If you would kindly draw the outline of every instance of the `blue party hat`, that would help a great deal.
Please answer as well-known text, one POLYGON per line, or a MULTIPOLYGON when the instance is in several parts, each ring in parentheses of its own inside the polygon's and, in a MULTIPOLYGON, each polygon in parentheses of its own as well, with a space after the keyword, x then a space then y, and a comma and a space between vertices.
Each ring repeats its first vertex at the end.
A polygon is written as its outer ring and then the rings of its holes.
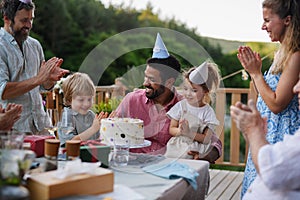
POLYGON ((153 58, 168 58, 169 56, 168 50, 167 49, 159 33, 157 33, 157 35, 155 45, 153 49, 152 59, 153 58))
POLYGON ((206 83, 206 82, 208 78, 208 69, 207 62, 205 62, 203 63, 193 71, 190 73, 189 78, 189 79, 192 83, 200 85, 206 83))

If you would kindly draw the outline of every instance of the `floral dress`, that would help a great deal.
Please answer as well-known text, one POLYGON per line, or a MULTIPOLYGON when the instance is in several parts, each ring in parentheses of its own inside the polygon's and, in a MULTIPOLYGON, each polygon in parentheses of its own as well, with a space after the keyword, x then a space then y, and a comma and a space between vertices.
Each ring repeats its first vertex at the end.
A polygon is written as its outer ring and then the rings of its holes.
MULTIPOLYGON (((275 114, 271 111, 263 100, 259 94, 257 101, 257 108, 263 117, 267 117, 267 121, 268 131, 266 137, 267 141, 271 144, 273 144, 277 142, 282 141, 285 134, 290 134, 290 135, 294 134, 299 127, 300 123, 300 112, 298 108, 298 99, 296 94, 285 110, 277 114, 275 114)), ((251 152, 249 151, 247 162, 245 170, 242 190, 241 197, 243 197, 251 183, 253 182, 256 176, 256 170, 253 162, 251 156, 251 152)), ((275 91, 280 78, 281 74, 271 74, 269 69, 269 72, 264 75, 264 78, 272 90, 275 91)))

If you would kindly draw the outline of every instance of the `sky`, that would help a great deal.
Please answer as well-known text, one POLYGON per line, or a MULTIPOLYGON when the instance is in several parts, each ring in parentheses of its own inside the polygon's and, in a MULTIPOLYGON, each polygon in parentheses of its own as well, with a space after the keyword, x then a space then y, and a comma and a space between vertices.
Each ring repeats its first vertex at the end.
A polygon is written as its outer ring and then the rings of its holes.
POLYGON ((262 22, 263 24, 262 8, 261 4, 262 0, 100 0, 106 6, 110 3, 117 5, 123 2, 126 5, 130 5, 137 9, 144 9, 149 1, 150 1, 153 8, 154 13, 159 14, 161 19, 169 19, 175 17, 175 19, 186 24, 190 28, 196 28, 198 35, 216 38, 229 40, 246 41, 270 42, 269 36, 265 31, 261 30, 262 22))

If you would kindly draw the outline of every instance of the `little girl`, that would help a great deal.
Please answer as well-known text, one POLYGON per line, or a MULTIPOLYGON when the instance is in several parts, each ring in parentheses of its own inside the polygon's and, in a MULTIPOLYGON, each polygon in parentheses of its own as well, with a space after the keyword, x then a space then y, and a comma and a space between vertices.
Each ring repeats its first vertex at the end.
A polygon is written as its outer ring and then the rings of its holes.
POLYGON ((199 158, 202 159, 210 152, 214 145, 214 140, 218 140, 216 136, 214 135, 215 129, 219 122, 216 117, 213 108, 208 104, 212 98, 211 96, 216 90, 219 87, 220 79, 218 67, 213 63, 209 62, 205 62, 196 68, 192 68, 186 73, 184 73, 183 94, 185 98, 176 104, 166 113, 171 120, 169 131, 173 137, 168 141, 167 146, 166 157, 187 158, 193 159, 193 157, 187 153, 193 151, 199 152, 199 158))
POLYGON ((108 113, 101 112, 99 115, 95 115, 93 111, 90 110, 93 104, 93 97, 95 93, 95 88, 93 82, 87 74, 78 72, 71 75, 66 78, 62 85, 62 89, 64 94, 64 102, 65 106, 69 106, 72 114, 74 130, 65 134, 59 131, 58 133, 61 144, 61 147, 65 145, 66 140, 82 140, 80 141, 99 139, 100 131, 101 119, 107 117, 108 113))

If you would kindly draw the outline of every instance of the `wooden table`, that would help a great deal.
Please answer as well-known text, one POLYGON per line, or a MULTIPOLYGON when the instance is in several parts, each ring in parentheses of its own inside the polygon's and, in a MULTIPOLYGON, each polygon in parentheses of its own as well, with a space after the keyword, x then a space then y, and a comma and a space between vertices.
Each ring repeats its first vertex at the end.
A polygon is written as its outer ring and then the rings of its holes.
MULTIPOLYGON (((129 187, 136 192, 142 195, 146 199, 164 199, 168 200, 172 199, 186 199, 190 200, 195 199, 205 199, 205 195, 207 194, 209 185, 209 163, 205 161, 194 160, 179 159, 177 162, 186 164, 197 171, 199 175, 197 179, 198 187, 196 191, 182 178, 173 180, 165 179, 146 173, 141 171, 136 173, 131 173, 120 171, 115 171, 115 184, 120 184, 125 185, 129 187)), ((170 158, 166 160, 171 160, 170 158)))
MULTIPOLYGON (((186 164, 198 172, 200 174, 197 178, 198 189, 194 190, 188 182, 181 178, 172 180, 163 178, 144 172, 141 168, 139 169, 135 167, 130 167, 130 165, 124 168, 114 169, 113 168, 114 174, 115 187, 114 192, 108 194, 104 194, 96 196, 86 196, 74 197, 76 196, 60 198, 58 199, 62 200, 72 200, 76 199, 80 200, 87 199, 102 199, 106 197, 110 197, 114 200, 123 200, 128 199, 132 200, 143 199, 147 200, 156 199, 164 199, 168 200, 172 199, 186 199, 191 200, 196 199, 198 200, 205 199, 206 194, 208 193, 209 183, 209 164, 207 161, 193 160, 182 159, 178 159, 177 162, 186 164), (128 198, 124 193, 122 197, 117 197, 120 193, 123 186, 139 196, 135 198, 128 198)), ((171 162, 175 160, 167 158, 162 161, 165 162, 171 162)), ((98 187, 96 185, 90 187, 98 187)))

